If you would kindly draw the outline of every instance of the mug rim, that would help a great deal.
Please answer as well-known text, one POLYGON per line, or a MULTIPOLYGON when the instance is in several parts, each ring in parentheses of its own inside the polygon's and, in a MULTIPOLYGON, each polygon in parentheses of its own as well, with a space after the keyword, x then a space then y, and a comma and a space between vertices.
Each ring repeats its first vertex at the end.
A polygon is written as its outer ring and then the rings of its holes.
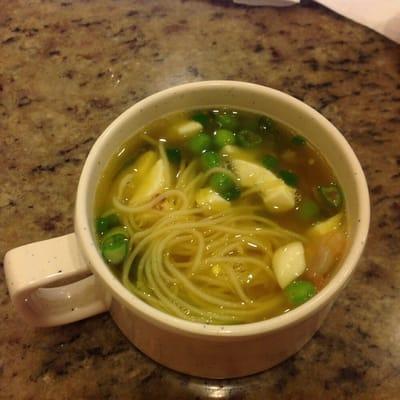
POLYGON ((75 213, 75 231, 82 251, 89 264, 92 271, 112 293, 112 296, 118 299, 134 313, 163 328, 192 335, 206 336, 237 337, 252 336, 274 331, 287 327, 303 320, 314 314, 324 306, 333 301, 347 283, 355 269, 365 245, 369 228, 370 214, 370 205, 369 194, 366 179, 360 164, 352 148, 336 127, 317 111, 303 102, 285 93, 275 89, 252 83, 236 81, 220 80, 187 83, 165 89, 149 96, 134 104, 116 118, 104 131, 98 138, 92 147, 86 159, 80 176, 76 198, 75 213), (112 273, 99 254, 95 240, 91 232, 92 223, 87 209, 91 174, 98 165, 98 159, 103 150, 105 139, 117 131, 126 119, 132 118, 132 114, 139 112, 144 108, 154 106, 161 98, 186 92, 195 89, 222 87, 268 92, 272 97, 276 97, 298 108, 307 116, 317 120, 336 143, 351 166, 352 172, 355 176, 357 196, 364 201, 359 202, 357 218, 359 222, 355 228, 353 237, 347 255, 342 261, 339 269, 324 288, 315 296, 302 305, 283 314, 262 321, 233 325, 213 325, 184 320, 161 311, 146 303, 128 290, 112 273))

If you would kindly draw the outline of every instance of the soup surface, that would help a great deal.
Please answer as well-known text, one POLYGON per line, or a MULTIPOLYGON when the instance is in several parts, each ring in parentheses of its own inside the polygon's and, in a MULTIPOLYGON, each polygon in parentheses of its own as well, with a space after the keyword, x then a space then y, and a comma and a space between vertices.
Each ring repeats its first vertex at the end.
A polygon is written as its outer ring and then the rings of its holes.
POLYGON ((160 119, 148 126, 123 145, 105 169, 96 193, 95 222, 99 249, 105 261, 127 289, 147 303, 165 312, 184 319, 210 324, 237 324, 263 320, 283 313, 306 302, 322 289, 332 276, 345 249, 346 235, 343 195, 330 168, 315 148, 303 137, 266 116, 222 107, 177 113, 160 119))

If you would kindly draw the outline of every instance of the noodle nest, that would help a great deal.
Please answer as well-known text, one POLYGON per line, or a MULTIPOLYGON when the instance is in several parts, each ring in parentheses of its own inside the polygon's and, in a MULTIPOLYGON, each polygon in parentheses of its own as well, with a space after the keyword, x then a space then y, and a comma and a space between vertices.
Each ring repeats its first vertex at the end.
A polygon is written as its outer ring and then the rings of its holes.
MULTIPOLYGON (((201 173, 197 160, 189 163, 182 161, 175 179, 168 183, 169 188, 148 202, 132 206, 127 203, 125 196, 134 174, 127 171, 119 181, 112 200, 114 212, 119 214, 130 235, 129 252, 122 267, 121 278, 123 285, 142 300, 158 309, 183 319, 210 324, 232 324, 254 322, 282 313, 287 309, 287 303, 271 269, 271 259, 275 249, 294 240, 304 240, 303 236, 283 228, 266 217, 262 205, 251 201, 254 191, 243 192, 240 201, 222 212, 211 214, 196 206, 195 197, 197 191, 205 185, 209 176, 218 171, 233 176, 232 172, 224 168, 216 168, 201 173)), ((171 168, 162 145, 158 144, 161 157, 166 167, 171 168)))

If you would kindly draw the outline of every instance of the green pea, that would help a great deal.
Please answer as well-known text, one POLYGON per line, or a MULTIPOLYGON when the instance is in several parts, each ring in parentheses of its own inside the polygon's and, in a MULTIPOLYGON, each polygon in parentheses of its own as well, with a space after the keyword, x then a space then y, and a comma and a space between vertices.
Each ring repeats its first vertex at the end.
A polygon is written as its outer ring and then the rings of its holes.
POLYGON ((317 290, 313 283, 305 280, 295 280, 288 285, 284 290, 285 293, 288 299, 294 306, 298 306, 304 303, 311 298, 317 293, 317 290))
POLYGON ((312 221, 318 219, 318 218, 320 214, 320 209, 319 207, 314 201, 310 200, 303 200, 300 204, 298 208, 298 212, 301 219, 307 221, 312 221))
POLYGON ((240 189, 236 184, 233 179, 226 174, 222 173, 214 173, 210 178, 209 184, 213 190, 226 200, 230 201, 237 199, 240 195, 240 189))
POLYGON ((297 146, 301 146, 306 144, 306 139, 302 136, 300 135, 296 135, 291 138, 291 143, 297 146))
POLYGON ((267 155, 263 157, 261 161, 264 167, 268 169, 273 171, 276 170, 279 164, 279 162, 278 158, 273 155, 267 155))
POLYGON ((220 149, 227 145, 231 145, 235 144, 236 141, 234 133, 230 130, 226 129, 219 129, 215 132, 214 137, 214 142, 216 149, 220 149))
POLYGON ((200 156, 200 160, 202 168, 206 170, 220 166, 222 162, 221 160, 221 156, 217 153, 213 151, 206 151, 200 156))
POLYGON ((190 139, 188 143, 188 147, 191 151, 193 153, 197 155, 199 155, 206 151, 210 149, 212 145, 212 140, 210 136, 204 133, 199 133, 190 139))
POLYGON ((203 113, 199 112, 201 113, 196 113, 196 114, 192 116, 192 120, 198 122, 203 125, 203 127, 208 124, 210 118, 207 114, 203 113))
POLYGON ((230 130, 234 130, 237 129, 238 125, 238 119, 236 115, 232 114, 216 114, 215 119, 218 125, 222 128, 230 130))
POLYGON ((279 172, 279 177, 288 185, 293 187, 297 187, 298 185, 298 176, 294 173, 290 171, 286 170, 282 170, 280 171, 279 172))
POLYGON ((181 161, 181 150, 177 148, 167 148, 166 150, 166 154, 168 158, 169 161, 174 164, 179 165, 181 161))
POLYGON ((96 221, 96 231, 98 235, 102 236, 113 227, 120 225, 120 221, 117 215, 113 213, 97 218, 96 221))
POLYGON ((329 186, 319 186, 318 189, 320 196, 326 205, 332 208, 336 209, 340 209, 342 205, 343 201, 343 196, 340 189, 337 185, 333 184, 329 186))
POLYGON ((252 148, 256 147, 261 144, 263 140, 261 136, 249 130, 242 130, 236 135, 237 142, 241 147, 248 148, 252 148))
POLYGON ((101 250, 103 257, 106 261, 108 263, 112 265, 117 265, 122 263, 127 254, 128 250, 128 240, 126 236, 118 233, 111 236, 107 238, 103 241, 101 246, 101 250))

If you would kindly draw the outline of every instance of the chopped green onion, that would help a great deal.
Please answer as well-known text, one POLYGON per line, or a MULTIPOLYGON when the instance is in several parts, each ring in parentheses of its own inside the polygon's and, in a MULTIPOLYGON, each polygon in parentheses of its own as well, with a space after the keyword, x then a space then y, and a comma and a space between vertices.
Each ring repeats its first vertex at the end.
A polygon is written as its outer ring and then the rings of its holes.
POLYGON ((101 246, 101 250, 103 257, 106 261, 108 263, 112 265, 117 265, 122 263, 128 251, 128 240, 126 236, 122 234, 116 234, 107 238, 103 241, 101 246))
POLYGON ((209 121, 209 116, 207 114, 203 113, 198 113, 192 116, 192 120, 198 122, 203 125, 203 128, 209 121))
POLYGON ((311 282, 304 280, 295 280, 288 285, 284 290, 285 293, 289 300, 294 306, 298 306, 304 303, 311 298, 317 293, 316 287, 311 282))
POLYGON ((206 151, 200 156, 200 160, 202 168, 206 170, 213 168, 218 167, 221 165, 221 156, 217 153, 213 151, 206 151))
POLYGON ((236 135, 238 145, 245 148, 253 148, 261 144, 263 140, 261 136, 249 130, 242 130, 236 135))
POLYGON ((318 218, 320 214, 320 209, 319 207, 314 201, 310 200, 303 200, 300 204, 298 208, 298 212, 301 219, 307 221, 312 221, 318 219, 318 218))
POLYGON ((181 161, 181 150, 177 148, 167 148, 166 150, 166 154, 168 158, 169 161, 174 164, 179 165, 181 161))
POLYGON ((230 201, 237 199, 240 195, 240 190, 232 178, 227 175, 223 173, 214 173, 210 178, 209 184, 213 190, 226 200, 230 201))
POLYGON ((279 162, 278 158, 273 155, 267 154, 269 155, 264 156, 261 161, 264 167, 270 170, 276 170, 279 164, 279 162))
POLYGON ((265 134, 275 134, 277 130, 276 125, 276 124, 271 118, 267 117, 261 117, 259 121, 259 131, 265 134))
POLYGON ((301 146, 306 144, 306 140, 303 136, 299 135, 296 135, 291 138, 291 143, 298 146, 301 146))
POLYGON ((341 191, 339 187, 335 185, 331 185, 329 186, 320 186, 318 187, 318 191, 322 199, 325 203, 327 205, 332 208, 337 209, 341 208, 343 201, 343 197, 341 191))
POLYGON ((235 144, 236 139, 234 134, 231 130, 225 129, 219 129, 215 132, 214 137, 214 143, 216 147, 216 148, 220 149, 227 145, 231 145, 235 144))
POLYGON ((210 149, 212 145, 212 140, 210 136, 204 133, 200 133, 190 139, 188 143, 189 148, 194 154, 199 155, 206 151, 210 149))
POLYGON ((110 237, 117 234, 120 234, 124 236, 128 239, 129 239, 129 234, 127 228, 124 226, 119 225, 109 230, 103 237, 101 241, 101 243, 102 243, 110 237))
POLYGON ((117 215, 113 213, 97 218, 96 223, 96 231, 98 235, 102 236, 112 228, 116 226, 120 225, 120 221, 117 215))
POLYGON ((293 187, 297 187, 298 183, 298 176, 294 173, 290 171, 286 170, 283 170, 279 171, 279 173, 280 178, 288 185, 293 187))
POLYGON ((228 114, 218 114, 214 117, 218 125, 222 128, 230 130, 234 130, 237 129, 238 125, 238 120, 236 115, 228 114))

